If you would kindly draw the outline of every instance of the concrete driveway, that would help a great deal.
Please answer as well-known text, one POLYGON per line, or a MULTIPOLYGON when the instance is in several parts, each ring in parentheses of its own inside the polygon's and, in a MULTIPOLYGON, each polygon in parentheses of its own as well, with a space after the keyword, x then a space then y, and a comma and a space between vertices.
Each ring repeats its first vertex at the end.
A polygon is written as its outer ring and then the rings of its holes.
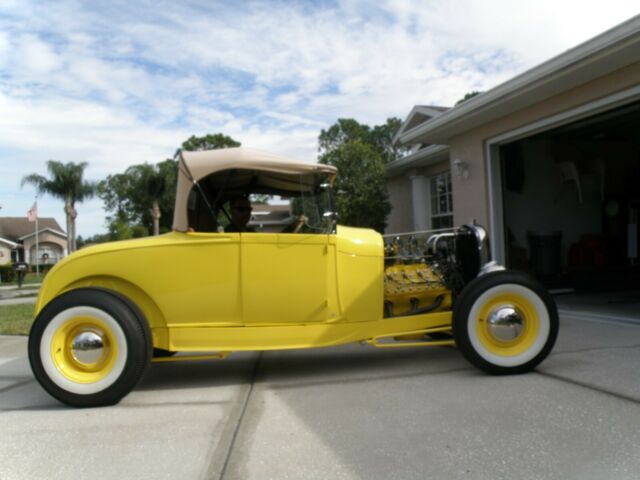
POLYGON ((21 289, 14 285, 0 285, 0 306, 7 305, 11 305, 27 303, 35 303, 38 292, 41 284, 36 284, 24 285, 21 289))
POLYGON ((534 373, 509 377, 489 377, 469 366, 454 348, 382 350, 356 345, 317 350, 237 354, 223 361, 154 365, 139 387, 115 407, 78 410, 62 406, 46 394, 33 379, 27 363, 25 338, 0 337, 0 476, 1 480, 43 478, 324 479, 524 478, 637 479, 640 466, 640 323, 620 319, 614 322, 563 316, 558 344, 551 357, 534 373))

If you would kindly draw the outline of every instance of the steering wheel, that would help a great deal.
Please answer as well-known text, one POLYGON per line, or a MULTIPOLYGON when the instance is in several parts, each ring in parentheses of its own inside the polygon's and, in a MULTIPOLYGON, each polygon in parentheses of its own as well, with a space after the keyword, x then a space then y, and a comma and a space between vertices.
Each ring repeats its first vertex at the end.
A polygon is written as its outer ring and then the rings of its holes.
POLYGON ((299 233, 299 232, 308 220, 306 216, 302 215, 299 215, 288 225, 280 232, 283 233, 299 233))
POLYGON ((307 217, 302 214, 301 215, 300 214, 296 220, 295 225, 295 226, 292 233, 299 233, 299 232, 308 220, 307 217))

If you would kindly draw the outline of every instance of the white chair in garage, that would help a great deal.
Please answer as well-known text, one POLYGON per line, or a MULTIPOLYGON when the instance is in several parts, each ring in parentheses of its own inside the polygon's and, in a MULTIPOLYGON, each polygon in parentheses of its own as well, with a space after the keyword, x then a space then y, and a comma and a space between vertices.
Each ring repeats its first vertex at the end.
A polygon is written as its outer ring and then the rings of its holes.
POLYGON ((555 166, 559 169, 563 182, 563 186, 556 196, 555 202, 557 202, 562 194, 566 185, 573 185, 576 190, 579 203, 583 203, 583 198, 580 178, 576 164, 572 161, 558 162, 555 166))

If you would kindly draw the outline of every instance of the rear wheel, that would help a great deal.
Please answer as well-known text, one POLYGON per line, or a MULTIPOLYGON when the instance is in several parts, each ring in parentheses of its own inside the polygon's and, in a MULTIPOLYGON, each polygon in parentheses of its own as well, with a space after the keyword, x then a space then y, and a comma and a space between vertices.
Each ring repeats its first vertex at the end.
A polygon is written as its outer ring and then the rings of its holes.
POLYGON ((453 313, 453 331, 456 344, 462 353, 472 364, 489 373, 496 374, 522 373, 532 369, 545 359, 553 347, 558 333, 558 317, 556 305, 550 294, 532 278, 519 272, 509 271, 501 271, 484 275, 475 279, 467 285, 458 298, 453 313))
POLYGON ((85 407, 115 404, 136 385, 149 364, 152 350, 149 328, 144 319, 117 294, 102 290, 86 288, 71 291, 56 298, 42 310, 34 322, 29 339, 29 357, 32 369, 37 380, 55 398, 69 405, 85 407))

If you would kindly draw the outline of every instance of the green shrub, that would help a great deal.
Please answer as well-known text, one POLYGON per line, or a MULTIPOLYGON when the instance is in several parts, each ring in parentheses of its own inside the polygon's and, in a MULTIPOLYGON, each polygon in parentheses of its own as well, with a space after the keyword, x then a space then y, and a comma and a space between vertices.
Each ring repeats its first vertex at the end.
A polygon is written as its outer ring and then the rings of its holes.
MULTIPOLYGON (((40 274, 45 274, 54 266, 51 264, 40 264, 39 266, 39 270, 40 274)), ((38 270, 36 270, 36 265, 30 265, 28 270, 32 273, 34 273, 38 270)))
POLYGON ((11 263, 4 265, 0 265, 0 281, 3 283, 8 283, 16 281, 16 275, 13 269, 13 265, 11 263))

